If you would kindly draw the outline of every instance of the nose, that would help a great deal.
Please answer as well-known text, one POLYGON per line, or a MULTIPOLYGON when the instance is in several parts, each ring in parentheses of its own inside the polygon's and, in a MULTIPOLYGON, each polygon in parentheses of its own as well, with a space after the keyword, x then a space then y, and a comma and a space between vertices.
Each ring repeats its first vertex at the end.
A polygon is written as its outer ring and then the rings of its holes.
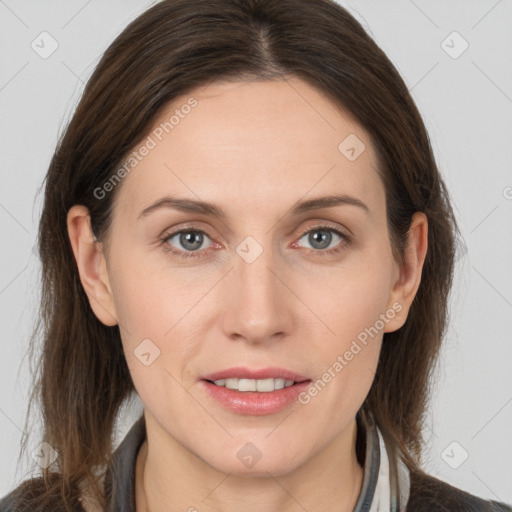
MULTIPOLYGON (((278 264, 277 258, 270 249, 265 249, 253 261, 243 253, 243 249, 249 246, 243 246, 239 253, 234 256, 234 267, 225 281, 223 293, 226 298, 223 316, 222 325, 225 335, 232 340, 244 340, 250 344, 261 344, 270 343, 284 338, 292 333, 294 320, 293 309, 297 307, 297 298, 295 298, 286 281, 290 274, 286 271, 284 265, 278 264)), ((253 242, 246 254, 259 249, 253 242)))

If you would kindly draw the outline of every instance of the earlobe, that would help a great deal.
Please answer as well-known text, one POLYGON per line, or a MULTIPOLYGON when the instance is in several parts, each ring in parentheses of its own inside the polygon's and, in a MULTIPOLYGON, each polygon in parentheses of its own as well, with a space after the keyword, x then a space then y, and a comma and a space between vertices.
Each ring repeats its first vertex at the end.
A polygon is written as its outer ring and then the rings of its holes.
POLYGON ((101 243, 96 240, 92 231, 90 221, 90 217, 87 207, 80 205, 75 205, 68 210, 67 220, 68 234, 83 288, 88 297, 92 309, 97 318, 104 324, 108 326, 115 326, 118 322, 104 254, 101 249, 101 243))
POLYGON ((393 320, 388 323, 384 332, 392 332, 400 328, 406 321, 411 305, 418 290, 421 280, 422 271, 428 248, 428 221, 426 215, 421 212, 416 212, 413 216, 410 228, 408 234, 408 241, 399 270, 398 277, 391 292, 389 306, 398 311, 393 320), (400 307, 396 307, 399 303, 400 307))

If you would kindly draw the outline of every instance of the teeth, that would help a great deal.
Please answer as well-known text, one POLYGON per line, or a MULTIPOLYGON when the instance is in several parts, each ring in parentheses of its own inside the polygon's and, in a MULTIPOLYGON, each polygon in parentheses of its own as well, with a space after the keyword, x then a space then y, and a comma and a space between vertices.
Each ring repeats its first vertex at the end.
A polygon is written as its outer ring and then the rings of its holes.
POLYGON ((225 379, 214 380, 215 385, 235 390, 244 392, 248 391, 269 392, 291 386, 294 384, 294 380, 286 380, 282 378, 271 378, 255 380, 256 379, 248 379, 229 378, 225 379))
MULTIPOLYGON (((285 383, 285 379, 279 378, 275 379, 274 380, 274 389, 280 389, 284 388, 285 383)), ((291 381, 286 381, 289 382, 291 381)))

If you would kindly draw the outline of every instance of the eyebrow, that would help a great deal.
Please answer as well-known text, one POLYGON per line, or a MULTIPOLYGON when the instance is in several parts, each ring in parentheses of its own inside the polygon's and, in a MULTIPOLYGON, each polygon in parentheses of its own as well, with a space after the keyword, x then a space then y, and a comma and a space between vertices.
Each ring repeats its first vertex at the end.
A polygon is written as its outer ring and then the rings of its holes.
MULTIPOLYGON (((157 210, 164 208, 171 208, 186 212, 194 212, 212 216, 226 221, 227 216, 225 212, 217 206, 211 203, 203 201, 185 198, 180 198, 167 196, 158 200, 146 208, 138 215, 138 219, 142 218, 157 210)), ((342 205, 349 205, 358 207, 370 214, 370 210, 366 204, 359 199, 349 195, 328 195, 301 201, 295 204, 291 211, 291 215, 297 215, 308 211, 337 206, 342 205)))

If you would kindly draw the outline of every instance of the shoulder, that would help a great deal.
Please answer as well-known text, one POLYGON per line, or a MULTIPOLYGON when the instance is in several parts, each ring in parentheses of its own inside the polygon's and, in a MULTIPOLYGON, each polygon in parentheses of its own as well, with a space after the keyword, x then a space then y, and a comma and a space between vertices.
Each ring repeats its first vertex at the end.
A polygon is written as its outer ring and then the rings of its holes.
MULTIPOLYGON (((6 495, 0 498, 0 512, 64 512, 67 510, 63 498, 58 496, 45 496, 45 492, 47 488, 42 477, 28 479, 24 481, 6 495)), ((73 509, 77 512, 85 512, 80 503, 75 503, 73 509)))
POLYGON ((407 512, 512 512, 512 506, 499 502, 482 499, 423 472, 415 472, 410 475, 411 483, 409 500, 407 506, 407 512))

